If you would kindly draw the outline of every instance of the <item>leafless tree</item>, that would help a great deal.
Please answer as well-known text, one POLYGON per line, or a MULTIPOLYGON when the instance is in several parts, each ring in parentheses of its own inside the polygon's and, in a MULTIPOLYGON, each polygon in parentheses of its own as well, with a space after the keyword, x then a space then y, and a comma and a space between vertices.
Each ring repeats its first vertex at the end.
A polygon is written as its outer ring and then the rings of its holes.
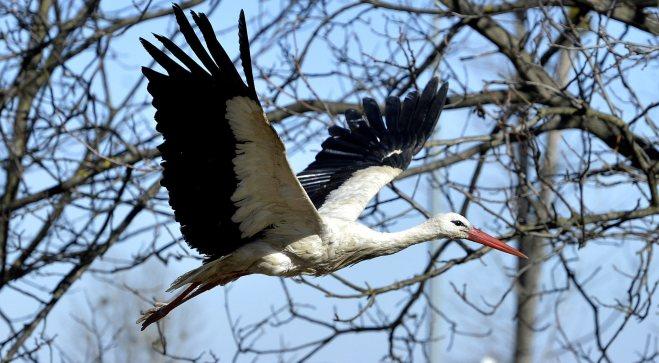
MULTIPOLYGON (((463 213, 506 240, 518 242, 531 259, 518 262, 458 241, 439 241, 428 254, 418 248, 407 275, 393 273, 378 259, 325 278, 270 279, 279 286, 285 299, 271 301, 272 309, 236 316, 236 300, 230 288, 212 313, 225 312, 234 344, 232 351, 167 349, 179 324, 160 325, 150 344, 140 344, 164 360, 311 360, 332 346, 353 349, 344 337, 377 336, 379 350, 371 355, 394 361, 428 360, 428 345, 439 344, 456 360, 476 360, 486 355, 506 361, 656 361, 659 357, 657 243, 659 239, 659 129, 658 125, 659 11, 657 1, 639 0, 389 1, 367 0, 336 2, 312 0, 249 3, 247 11, 257 86, 270 120, 275 123, 292 157, 314 153, 329 124, 340 122, 343 110, 359 107, 360 97, 402 96, 435 74, 450 82, 450 96, 437 133, 418 160, 374 200, 361 220, 385 230, 431 214, 423 197, 429 190, 449 209, 463 213), (439 306, 428 293, 428 280, 438 277, 445 286, 439 306), (441 335, 425 329, 431 314, 442 323, 441 335), (353 276, 363 268, 376 272, 363 282, 353 276), (280 331, 309 331, 278 341, 280 331)), ((138 66, 146 59, 136 40, 154 30, 178 40, 168 1, 135 0, 129 3, 94 0, 20 0, 0 2, 0 161, 0 358, 35 361, 59 355, 64 361, 107 360, 112 349, 124 349, 119 333, 136 330, 123 315, 138 316, 157 292, 125 278, 197 257, 185 247, 159 182, 158 135, 154 129, 153 113, 138 66), (77 300, 80 312, 71 317, 72 324, 85 332, 76 346, 51 323, 59 305, 77 300), (75 293, 78 285, 115 287, 144 305, 121 298, 111 301, 133 307, 107 311, 106 294, 75 293)), ((232 4, 216 1, 186 0, 180 6, 208 13, 222 37, 233 35, 237 12, 219 11, 232 4)))

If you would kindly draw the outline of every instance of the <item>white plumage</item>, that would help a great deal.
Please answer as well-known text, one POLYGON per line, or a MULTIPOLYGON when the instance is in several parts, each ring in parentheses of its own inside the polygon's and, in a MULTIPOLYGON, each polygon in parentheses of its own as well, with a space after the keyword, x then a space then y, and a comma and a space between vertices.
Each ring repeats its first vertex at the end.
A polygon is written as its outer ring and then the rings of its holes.
POLYGON ((467 239, 522 257, 521 253, 475 228, 464 217, 454 213, 440 214, 413 228, 393 233, 376 231, 358 222, 359 216, 372 198, 406 168, 431 135, 443 107, 448 87, 433 77, 420 94, 411 91, 403 102, 393 96, 386 99, 383 116, 377 103, 370 99, 363 99, 363 113, 352 109, 346 112, 347 128, 333 126, 314 162, 296 176, 289 165, 283 144, 267 119, 255 92, 244 17, 241 12, 239 27, 241 58, 248 85, 242 80, 225 51, 216 40, 208 19, 202 14, 191 13, 206 42, 204 47, 179 7, 174 5, 174 12, 185 39, 203 66, 198 64, 167 38, 156 36, 182 65, 145 40, 141 40, 146 49, 166 71, 167 75, 143 67, 156 111, 157 129, 163 134, 164 142, 159 148, 163 158, 163 184, 169 192, 169 200, 186 242, 207 257, 205 264, 177 278, 168 290, 184 289, 175 299, 148 311, 138 320, 143 328, 163 317, 178 305, 211 288, 228 283, 248 274, 260 274, 276 276, 324 275, 367 259, 394 253, 415 244, 440 238, 467 239))
POLYGON ((271 225, 303 225, 309 227, 313 233, 319 233, 321 229, 321 221, 318 213, 294 174, 286 158, 285 147, 270 125, 260 105, 247 97, 239 96, 226 101, 226 118, 237 142, 236 155, 233 159, 234 171, 240 181, 230 200, 238 207, 231 220, 238 224, 243 238, 251 237, 271 225))
POLYGON ((380 190, 383 187, 394 179, 403 170, 386 165, 384 166, 371 166, 356 172, 338 188, 329 193, 325 201, 317 212, 324 216, 338 218, 352 221, 357 220, 360 215, 369 202, 380 190))

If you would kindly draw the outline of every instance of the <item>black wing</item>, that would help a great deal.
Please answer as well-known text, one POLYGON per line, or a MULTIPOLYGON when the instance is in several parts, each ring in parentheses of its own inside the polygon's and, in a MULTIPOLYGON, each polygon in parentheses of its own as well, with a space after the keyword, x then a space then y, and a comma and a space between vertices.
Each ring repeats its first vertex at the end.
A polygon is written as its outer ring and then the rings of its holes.
POLYGON ((438 91, 438 78, 432 78, 419 96, 417 92, 409 92, 402 104, 397 97, 386 98, 384 121, 377 103, 369 98, 363 99, 363 114, 355 110, 349 110, 345 112, 348 128, 333 126, 329 128, 330 136, 322 144, 322 149, 311 164, 305 170, 298 174, 298 178, 321 215, 328 215, 349 219, 357 219, 366 205, 381 188, 392 180, 410 164, 412 157, 420 151, 434 130, 445 101, 448 86, 445 82, 438 91))
POLYGON ((211 259, 226 255, 253 239, 262 231, 284 220, 298 222, 297 215, 317 216, 316 210, 306 196, 287 163, 283 144, 267 121, 258 100, 254 86, 244 15, 241 11, 239 26, 240 53, 247 85, 242 80, 226 52, 219 43, 206 15, 191 13, 204 38, 206 49, 195 33, 180 7, 174 5, 174 13, 184 38, 202 64, 201 66, 170 40, 158 35, 154 35, 177 60, 179 64, 146 40, 140 39, 146 50, 166 71, 167 76, 147 68, 141 69, 149 82, 147 89, 153 97, 157 130, 163 134, 164 142, 159 148, 163 159, 163 173, 162 184, 169 191, 169 202, 181 227, 181 231, 188 244, 211 259), (273 180, 277 180, 279 189, 274 190, 273 180), (283 198, 279 193, 288 193, 283 198), (285 199, 291 195, 299 197, 285 199))

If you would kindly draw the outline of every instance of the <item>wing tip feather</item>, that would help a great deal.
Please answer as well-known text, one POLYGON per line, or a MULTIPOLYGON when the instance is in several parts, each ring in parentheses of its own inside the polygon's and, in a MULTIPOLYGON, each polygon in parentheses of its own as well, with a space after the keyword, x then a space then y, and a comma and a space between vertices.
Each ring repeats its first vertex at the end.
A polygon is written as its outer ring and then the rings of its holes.
POLYGON ((253 74, 251 59, 251 55, 249 47, 250 46, 244 9, 241 9, 239 17, 239 21, 238 25, 239 29, 239 48, 241 61, 248 87, 254 99, 257 99, 253 74))

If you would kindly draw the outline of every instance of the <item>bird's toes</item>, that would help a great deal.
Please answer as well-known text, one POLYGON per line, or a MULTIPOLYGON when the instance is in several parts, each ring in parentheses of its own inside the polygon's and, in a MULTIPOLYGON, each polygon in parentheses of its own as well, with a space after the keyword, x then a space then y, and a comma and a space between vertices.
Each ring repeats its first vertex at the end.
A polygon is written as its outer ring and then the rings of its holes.
POLYGON ((153 307, 147 310, 137 319, 136 324, 138 324, 145 323, 147 320, 155 315, 156 316, 160 313, 162 308, 167 305, 166 303, 162 302, 155 302, 153 307))

